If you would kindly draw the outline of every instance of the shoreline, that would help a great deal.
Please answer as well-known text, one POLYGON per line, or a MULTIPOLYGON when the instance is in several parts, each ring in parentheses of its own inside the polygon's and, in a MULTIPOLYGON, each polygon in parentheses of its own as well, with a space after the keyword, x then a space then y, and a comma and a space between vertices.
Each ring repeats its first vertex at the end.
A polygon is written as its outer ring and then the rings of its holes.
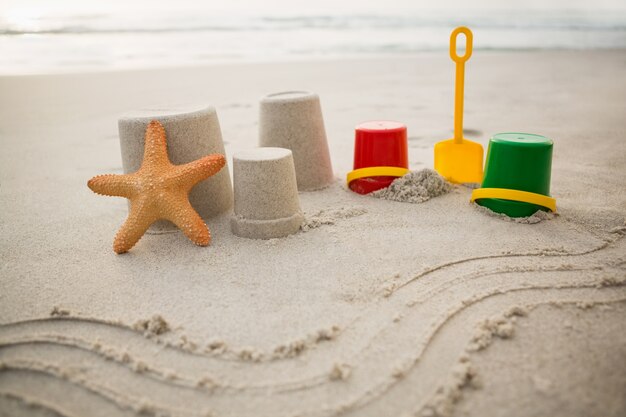
MULTIPOLYGON (((328 56, 318 56, 314 58, 302 57, 285 57, 278 59, 253 59, 245 58, 229 60, 217 60, 213 63, 181 64, 160 66, 145 66, 114 68, 90 69, 69 69, 65 71, 35 72, 19 74, 11 73, 4 74, 0 72, 0 79, 13 79, 39 77, 95 75, 174 71, 196 70, 225 67, 257 66, 276 65, 328 63, 344 63, 349 62, 353 63, 388 60, 394 60, 409 61, 416 58, 427 56, 440 57, 447 56, 447 49, 432 49, 428 50, 411 51, 404 53, 380 53, 364 54, 360 53, 352 55, 347 54, 328 56)), ((625 52, 626 48, 582 48, 578 49, 568 48, 510 48, 506 49, 494 48, 474 48, 474 53, 492 55, 525 54, 555 54, 618 53, 625 52)))

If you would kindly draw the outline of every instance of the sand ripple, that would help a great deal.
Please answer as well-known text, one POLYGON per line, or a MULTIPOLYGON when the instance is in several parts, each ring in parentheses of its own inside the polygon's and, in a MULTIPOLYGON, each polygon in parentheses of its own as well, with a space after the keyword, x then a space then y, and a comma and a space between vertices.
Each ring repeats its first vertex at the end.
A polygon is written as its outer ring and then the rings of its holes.
POLYGON ((62 315, 0 326, 0 394, 5 402, 45 415, 85 415, 61 399, 71 394, 83 396, 86 403, 118 415, 131 414, 166 415, 257 415, 257 409, 271 415, 286 415, 280 404, 297 399, 298 411, 311 416, 340 414, 379 415, 391 401, 406 402, 406 386, 420 395, 410 402, 412 409, 425 408, 445 373, 436 369, 451 369, 458 361, 459 351, 445 347, 458 345, 466 348, 477 342, 473 327, 466 325, 513 307, 528 308, 547 303, 608 303, 626 300, 623 238, 581 253, 546 253, 497 255, 507 259, 506 267, 494 265, 491 257, 458 260, 423 271, 392 287, 382 289, 378 300, 338 334, 324 339, 298 356, 256 361, 238 357, 221 356, 169 344, 157 335, 145 335, 128 325, 89 318, 62 315), (332 378, 335 369, 349 369, 344 378, 332 378), (319 397, 326 398, 326 405, 320 409, 319 397))

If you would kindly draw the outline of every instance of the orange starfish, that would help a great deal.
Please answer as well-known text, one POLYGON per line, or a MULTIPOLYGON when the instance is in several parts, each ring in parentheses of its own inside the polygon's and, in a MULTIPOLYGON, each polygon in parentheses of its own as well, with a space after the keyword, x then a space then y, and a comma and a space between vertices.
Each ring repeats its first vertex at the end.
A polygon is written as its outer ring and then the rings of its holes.
POLYGON ((97 194, 124 197, 130 199, 130 212, 126 221, 115 236, 113 248, 116 253, 124 253, 131 249, 143 235, 152 223, 160 219, 169 220, 182 230, 185 235, 196 244, 202 246, 209 245, 211 238, 209 230, 205 223, 189 202, 188 193, 197 183, 217 173, 225 164, 225 157, 220 154, 213 154, 189 163, 181 165, 172 164, 168 156, 165 130, 159 121, 153 120, 148 125, 145 135, 144 157, 140 169, 134 173, 123 175, 100 175, 88 180, 88 187, 97 194))

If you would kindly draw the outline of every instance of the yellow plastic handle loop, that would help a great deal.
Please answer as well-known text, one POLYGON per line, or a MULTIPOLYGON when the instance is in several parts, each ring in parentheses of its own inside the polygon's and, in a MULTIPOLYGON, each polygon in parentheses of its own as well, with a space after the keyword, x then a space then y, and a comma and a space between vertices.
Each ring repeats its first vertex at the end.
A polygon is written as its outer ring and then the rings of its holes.
POLYGON ((466 61, 470 58, 472 53, 473 39, 473 33, 469 28, 465 27, 458 27, 451 32, 450 45, 450 55, 453 61, 458 63, 462 63, 466 61), (457 54, 457 38, 460 33, 465 34, 466 42, 465 53, 462 57, 457 54))
POLYGON ((540 194, 517 190, 496 188, 481 188, 473 190, 471 197, 470 202, 474 202, 476 200, 486 198, 493 198, 516 201, 534 204, 550 209, 552 212, 556 212, 556 199, 540 194))
POLYGON ((451 32, 450 43, 450 55, 452 59, 456 64, 455 85, 455 100, 454 123, 454 144, 463 144, 463 108, 465 63, 470 57, 472 53, 473 35, 470 29, 466 27, 458 27, 451 32), (460 33, 465 35, 466 44, 464 56, 458 56, 457 51, 457 38, 460 33))
POLYGON ((351 171, 347 175, 347 182, 348 186, 354 180, 366 177, 384 176, 401 177, 407 174, 410 171, 406 168, 396 167, 382 166, 380 167, 371 167, 363 168, 351 171))

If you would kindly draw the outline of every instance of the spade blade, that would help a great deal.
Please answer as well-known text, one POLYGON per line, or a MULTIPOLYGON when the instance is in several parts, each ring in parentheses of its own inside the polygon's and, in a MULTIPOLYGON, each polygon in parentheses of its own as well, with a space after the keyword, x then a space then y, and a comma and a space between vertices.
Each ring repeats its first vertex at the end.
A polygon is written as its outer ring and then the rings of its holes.
POLYGON ((481 144, 464 139, 459 143, 455 143, 455 139, 451 139, 439 142, 435 146, 434 153, 435 157, 434 166, 436 171, 447 180, 454 183, 481 183, 483 176, 483 148, 481 144))

